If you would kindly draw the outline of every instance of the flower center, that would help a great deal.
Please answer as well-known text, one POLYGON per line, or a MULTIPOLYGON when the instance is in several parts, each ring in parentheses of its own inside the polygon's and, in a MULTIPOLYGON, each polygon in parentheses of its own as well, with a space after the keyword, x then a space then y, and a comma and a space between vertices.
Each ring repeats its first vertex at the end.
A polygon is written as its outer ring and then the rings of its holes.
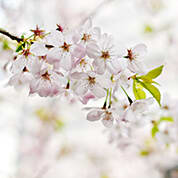
POLYGON ((57 29, 55 29, 61 32, 63 32, 64 29, 63 29, 61 25, 57 24, 57 29))
POLYGON ((128 53, 127 58, 131 61, 135 59, 136 55, 134 55, 131 49, 128 49, 127 51, 128 53))
POLYGON ((44 30, 40 30, 38 26, 37 25, 35 30, 31 30, 32 33, 33 31, 35 38, 37 36, 42 37, 44 34, 44 30))
POLYGON ((105 60, 109 58, 110 58, 109 52, 107 51, 102 51, 102 53, 101 58, 105 59, 105 60))
POLYGON ((29 71, 26 66, 23 68, 23 72, 29 72, 29 71))
POLYGON ((81 40, 85 41, 85 42, 89 40, 91 36, 90 34, 83 34, 83 36, 81 40))
POLYGON ((85 66, 87 63, 83 57, 80 62, 80 66, 85 66))
POLYGON ((166 135, 170 134, 169 133, 168 130, 165 130, 164 133, 166 135))
POLYGON ((95 78, 96 77, 90 77, 89 75, 88 80, 90 85, 94 85, 96 83, 95 78))
POLYGON ((43 78, 43 79, 48 80, 50 80, 50 75, 47 70, 45 73, 41 75, 43 78))
POLYGON ((128 105, 126 104, 124 104, 123 107, 124 110, 127 109, 128 105))
POLYGON ((164 107, 163 105, 163 109, 168 110, 169 110, 169 108, 166 104, 164 107))
POLYGON ((38 56, 39 60, 42 60, 46 61, 47 57, 47 55, 43 56, 39 56, 39 58, 38 56))
POLYGON ((26 49, 24 49, 22 53, 25 57, 27 57, 31 54, 30 53, 29 49, 24 50, 26 49))
POLYGON ((104 119, 106 120, 110 120, 111 118, 112 113, 107 111, 106 110, 106 115, 104 119))
POLYGON ((69 52, 69 51, 71 44, 66 44, 68 43, 64 42, 63 46, 60 47, 63 48, 64 51, 69 52))

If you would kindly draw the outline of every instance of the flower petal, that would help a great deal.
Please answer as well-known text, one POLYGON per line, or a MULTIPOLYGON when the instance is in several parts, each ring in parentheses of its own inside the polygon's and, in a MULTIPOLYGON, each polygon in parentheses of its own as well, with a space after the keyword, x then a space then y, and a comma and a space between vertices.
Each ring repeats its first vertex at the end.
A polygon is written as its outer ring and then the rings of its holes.
POLYGON ((147 46, 144 44, 139 44, 135 46, 132 51, 135 55, 142 56, 144 56, 147 52, 147 46))
POLYGON ((87 120, 92 121, 96 121, 100 119, 102 114, 103 114, 103 111, 93 110, 91 111, 87 114, 87 120))
POLYGON ((36 42, 35 43, 31 45, 30 52, 37 56, 45 56, 47 54, 48 50, 45 46, 45 44, 44 43, 36 42))
POLYGON ((91 90, 91 91, 96 97, 101 98, 105 96, 106 92, 100 85, 96 83, 90 90, 91 90))

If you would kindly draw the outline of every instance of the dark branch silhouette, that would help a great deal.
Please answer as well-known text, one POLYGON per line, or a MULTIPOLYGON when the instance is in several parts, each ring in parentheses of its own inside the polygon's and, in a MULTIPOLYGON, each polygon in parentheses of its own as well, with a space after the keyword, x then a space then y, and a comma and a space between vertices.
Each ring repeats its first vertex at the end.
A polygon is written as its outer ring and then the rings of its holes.
POLYGON ((12 40, 17 40, 15 41, 19 42, 23 41, 23 39, 13 35, 6 31, 2 29, 0 29, 0 33, 8 37, 12 40))
MULTIPOLYGON (((0 29, 0 34, 2 34, 8 37, 12 40, 16 40, 18 43, 22 41, 23 41, 23 39, 13 35, 6 31, 2 29, 0 29)), ((54 46, 46 44, 45 46, 49 49, 54 47, 54 46)), ((33 44, 33 42, 30 43, 33 44)))

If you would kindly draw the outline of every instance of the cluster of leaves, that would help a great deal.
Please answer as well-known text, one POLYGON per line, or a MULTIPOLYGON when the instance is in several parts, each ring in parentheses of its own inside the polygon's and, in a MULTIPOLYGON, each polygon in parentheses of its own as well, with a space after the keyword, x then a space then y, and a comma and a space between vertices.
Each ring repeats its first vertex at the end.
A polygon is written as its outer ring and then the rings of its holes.
POLYGON ((133 77, 133 92, 136 100, 144 99, 146 98, 146 94, 144 90, 144 89, 148 91, 156 100, 161 107, 161 102, 160 104, 161 99, 161 95, 159 89, 154 85, 153 84, 159 85, 158 83, 153 80, 158 77, 162 72, 163 68, 163 64, 162 66, 156 68, 147 73, 146 75, 138 76, 137 75, 133 77))

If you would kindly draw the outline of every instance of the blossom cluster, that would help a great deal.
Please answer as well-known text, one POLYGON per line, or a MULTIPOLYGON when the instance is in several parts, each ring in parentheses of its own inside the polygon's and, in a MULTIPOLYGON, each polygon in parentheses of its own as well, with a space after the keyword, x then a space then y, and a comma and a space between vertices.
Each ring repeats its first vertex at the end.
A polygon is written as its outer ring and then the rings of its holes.
POLYGON ((144 89, 148 90, 160 105, 160 91, 152 84, 158 84, 153 80, 161 74, 163 66, 157 68, 147 73, 143 62, 143 58, 147 51, 147 48, 145 44, 137 44, 133 47, 127 48, 121 51, 115 44, 111 35, 102 32, 100 28, 93 26, 91 18, 90 18, 80 27, 72 31, 67 29, 65 26, 57 25, 57 29, 49 32, 42 30, 37 26, 35 30, 30 30, 33 34, 29 37, 26 38, 22 35, 22 41, 19 43, 10 69, 13 74, 8 83, 16 87, 20 85, 27 85, 29 88, 29 94, 33 94, 37 93, 40 97, 66 96, 70 98, 76 98, 84 104, 87 104, 89 100, 95 101, 99 99, 103 99, 104 103, 101 107, 86 107, 83 109, 88 111, 87 118, 90 121, 94 121, 101 120, 105 127, 112 127, 113 123, 133 123, 141 121, 137 115, 139 115, 147 110, 147 106, 152 102, 153 98, 147 98, 144 89), (135 100, 132 99, 127 92, 132 86, 135 100), (118 97, 118 93, 124 94, 125 98, 123 104, 118 97), (131 114, 135 116, 135 119, 130 119, 131 114))

